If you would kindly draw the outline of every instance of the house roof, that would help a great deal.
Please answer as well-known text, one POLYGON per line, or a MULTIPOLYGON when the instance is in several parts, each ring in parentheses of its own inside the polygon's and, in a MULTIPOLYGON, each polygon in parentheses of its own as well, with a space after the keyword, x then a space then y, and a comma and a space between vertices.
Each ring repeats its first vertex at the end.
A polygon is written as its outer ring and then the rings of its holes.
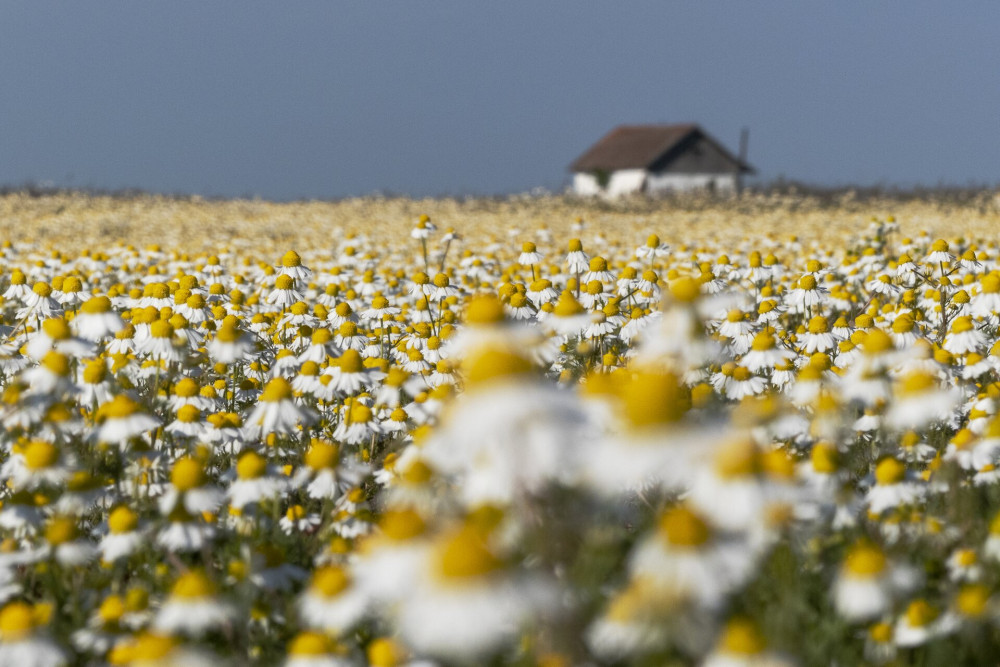
POLYGON ((720 144, 694 123, 682 124, 654 125, 625 125, 614 128, 570 165, 571 172, 613 171, 623 169, 646 169, 658 162, 662 165, 670 152, 679 147, 687 138, 696 133, 701 135, 744 172, 753 172, 751 165, 742 163, 720 144))

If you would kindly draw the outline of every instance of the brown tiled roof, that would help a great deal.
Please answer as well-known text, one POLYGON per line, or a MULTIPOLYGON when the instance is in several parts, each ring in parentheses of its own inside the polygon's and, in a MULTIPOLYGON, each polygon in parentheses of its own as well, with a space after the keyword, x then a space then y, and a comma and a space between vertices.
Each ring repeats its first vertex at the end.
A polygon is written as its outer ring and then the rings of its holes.
MULTIPOLYGON (((720 151, 734 162, 739 162, 728 151, 705 133, 695 123, 683 124, 655 125, 626 125, 615 128, 574 161, 569 167, 572 172, 613 171, 621 169, 636 169, 649 168, 691 134, 698 132, 718 147, 720 151)), ((742 170, 753 171, 748 165, 742 165, 742 170)))
POLYGON ((635 169, 647 167, 697 127, 693 124, 681 125, 656 125, 620 126, 612 130, 572 163, 569 169, 574 172, 582 172, 602 170, 611 171, 622 169, 635 169))

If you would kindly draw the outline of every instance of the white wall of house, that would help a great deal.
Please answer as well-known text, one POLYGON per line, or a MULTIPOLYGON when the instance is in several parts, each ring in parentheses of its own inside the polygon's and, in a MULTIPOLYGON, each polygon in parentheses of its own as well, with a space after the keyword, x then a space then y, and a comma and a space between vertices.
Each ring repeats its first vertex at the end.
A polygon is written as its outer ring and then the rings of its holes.
POLYGON ((641 169, 618 170, 611 174, 607 188, 602 190, 595 176, 589 173, 574 173, 572 187, 575 194, 583 196, 603 195, 611 198, 641 191, 645 182, 646 191, 651 194, 670 191, 686 191, 713 187, 715 191, 721 193, 734 191, 736 186, 735 174, 686 174, 668 173, 654 174, 641 169))
POLYGON ((717 192, 733 192, 736 187, 735 174, 693 174, 662 173, 648 175, 647 191, 653 193, 669 191, 683 191, 713 188, 717 192))
POLYGON ((581 172, 578 172, 573 175, 572 189, 575 194, 582 196, 594 196, 601 193, 601 189, 596 178, 593 174, 581 172))
POLYGON ((597 195, 602 195, 610 197, 615 197, 640 191, 648 172, 642 169, 626 169, 612 172, 605 189, 600 187, 595 176, 589 173, 575 173, 573 180, 573 190, 575 194, 586 196, 597 195))

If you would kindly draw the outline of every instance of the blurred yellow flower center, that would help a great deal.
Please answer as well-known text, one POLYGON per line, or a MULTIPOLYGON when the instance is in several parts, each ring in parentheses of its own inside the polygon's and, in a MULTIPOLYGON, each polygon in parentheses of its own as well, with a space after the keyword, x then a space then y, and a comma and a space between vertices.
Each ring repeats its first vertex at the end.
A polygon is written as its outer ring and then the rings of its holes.
POLYGON ((866 543, 854 546, 848 553, 844 565, 844 570, 852 576, 865 578, 879 575, 886 569, 886 558, 883 552, 875 546, 866 543))
POLYGON ((461 579, 484 576, 502 567, 502 561, 493 554, 483 541, 482 535, 477 531, 469 528, 465 528, 458 531, 452 536, 445 539, 438 549, 437 560, 439 574, 450 579, 461 579))
POLYGON ((57 463, 60 455, 59 450, 54 444, 39 440, 31 442, 25 449, 23 455, 26 467, 31 470, 41 470, 49 468, 57 463))
POLYGON ((181 575, 177 580, 171 590, 171 594, 177 597, 188 599, 193 599, 212 596, 215 592, 215 587, 211 580, 200 570, 192 570, 181 575))
POLYGON ((711 536, 711 531, 703 519, 691 509, 682 505, 665 511, 661 516, 658 523, 660 532, 666 539, 669 544, 678 547, 698 547, 708 541, 711 536))
POLYGON ((138 525, 138 515, 126 506, 119 506, 110 512, 108 520, 109 531, 114 534, 120 534, 134 531, 138 525))
POLYGON ((734 619, 727 623, 720 640, 720 648, 727 653, 737 655, 756 655, 762 653, 766 648, 766 643, 757 626, 751 621, 747 619, 734 619))
POLYGON ((240 479, 255 479, 264 475, 267 468, 267 464, 266 460, 255 452, 251 451, 241 455, 236 465, 237 475, 240 479))
POLYGON ((0 612, 0 638, 5 642, 15 642, 30 636, 34 628, 34 615, 32 607, 28 604, 23 602, 13 602, 6 605, 0 612))
POLYGON ((883 458, 877 465, 875 471, 875 477, 878 484, 883 485, 889 485, 899 483, 904 479, 906 471, 906 467, 904 463, 894 458, 883 458))
POLYGON ((338 566, 327 566, 317 569, 313 575, 311 587, 327 598, 336 596, 346 589, 350 583, 350 578, 344 569, 338 566))
POLYGON ((200 487, 206 482, 206 477, 201 463, 192 458, 181 458, 174 465, 171 474, 171 482, 178 491, 186 491, 200 487))

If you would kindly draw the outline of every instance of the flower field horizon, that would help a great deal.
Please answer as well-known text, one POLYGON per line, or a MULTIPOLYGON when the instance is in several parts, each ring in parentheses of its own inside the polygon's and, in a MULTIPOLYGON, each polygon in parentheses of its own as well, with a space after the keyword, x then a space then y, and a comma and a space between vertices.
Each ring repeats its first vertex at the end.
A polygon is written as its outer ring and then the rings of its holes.
POLYGON ((746 194, 725 201, 700 196, 612 202, 555 197, 419 200, 371 197, 330 203, 14 192, 0 198, 0 665, 131 665, 446 666, 983 664, 1000 649, 1000 201, 987 190, 963 200, 746 194))

